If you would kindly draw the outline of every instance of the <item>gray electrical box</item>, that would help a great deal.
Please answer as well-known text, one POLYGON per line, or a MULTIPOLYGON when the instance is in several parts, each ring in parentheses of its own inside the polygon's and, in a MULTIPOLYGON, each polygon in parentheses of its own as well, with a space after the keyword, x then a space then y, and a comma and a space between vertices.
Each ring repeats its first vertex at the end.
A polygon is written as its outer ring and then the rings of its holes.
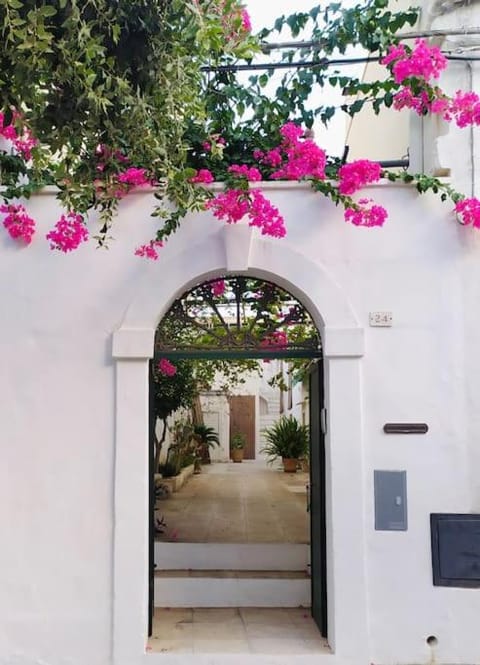
POLYGON ((402 531, 407 531, 407 504, 406 471, 394 471, 374 470, 374 477, 375 519, 375 530, 402 531))

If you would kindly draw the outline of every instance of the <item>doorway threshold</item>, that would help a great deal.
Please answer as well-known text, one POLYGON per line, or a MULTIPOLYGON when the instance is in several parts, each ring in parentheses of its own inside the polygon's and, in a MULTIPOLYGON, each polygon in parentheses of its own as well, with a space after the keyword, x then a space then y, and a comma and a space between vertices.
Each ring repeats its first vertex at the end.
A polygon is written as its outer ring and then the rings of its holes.
POLYGON ((309 608, 273 608, 243 607, 236 608, 156 608, 154 614, 153 633, 148 642, 147 653, 196 654, 224 653, 229 654, 296 654, 300 655, 331 654, 329 646, 320 633, 311 616, 309 608))

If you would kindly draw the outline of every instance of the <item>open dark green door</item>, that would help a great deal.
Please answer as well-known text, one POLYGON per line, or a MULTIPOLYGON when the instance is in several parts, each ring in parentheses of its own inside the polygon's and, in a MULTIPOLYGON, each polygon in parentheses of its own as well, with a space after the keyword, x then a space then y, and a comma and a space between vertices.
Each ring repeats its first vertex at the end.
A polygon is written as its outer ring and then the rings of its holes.
POLYGON ((311 597, 312 615, 322 635, 327 638, 327 599, 326 576, 326 534, 325 511, 325 460, 324 429, 322 422, 324 403, 324 388, 323 363, 321 359, 312 366, 310 374, 310 486, 311 552, 311 597))
POLYGON ((156 420, 153 405, 153 398, 154 392, 152 386, 152 360, 149 364, 149 461, 149 509, 148 513, 149 525, 149 567, 148 590, 148 636, 152 636, 153 623, 154 601, 154 571, 155 567, 154 558, 154 542, 155 528, 154 519, 155 497, 154 474, 155 447, 154 444, 154 431, 156 420))

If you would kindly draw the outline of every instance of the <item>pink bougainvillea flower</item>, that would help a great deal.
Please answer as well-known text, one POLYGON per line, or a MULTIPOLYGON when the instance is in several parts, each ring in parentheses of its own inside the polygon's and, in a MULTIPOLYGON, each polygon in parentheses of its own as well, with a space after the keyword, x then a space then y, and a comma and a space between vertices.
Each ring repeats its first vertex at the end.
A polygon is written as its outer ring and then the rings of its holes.
POLYGON ((325 179, 326 153, 311 139, 300 139, 304 134, 302 128, 292 122, 288 122, 279 130, 283 138, 279 148, 268 151, 261 160, 272 167, 280 167, 271 175, 272 179, 300 180, 307 178, 325 179))
POLYGON ((262 176, 260 172, 257 168, 253 167, 249 167, 245 165, 232 164, 228 169, 229 173, 231 173, 236 176, 246 178, 250 182, 257 182, 262 180, 262 176))
POLYGON ((480 125, 480 96, 474 91, 463 92, 458 90, 455 95, 451 100, 448 110, 443 117, 448 120, 450 117, 454 119, 458 127, 463 128, 472 125, 480 125))
POLYGON ((440 87, 431 85, 431 80, 439 78, 440 73, 447 67, 447 61, 437 46, 430 46, 424 40, 418 39, 413 49, 409 49, 403 45, 390 47, 388 54, 380 62, 391 69, 395 82, 403 85, 393 97, 393 107, 398 110, 406 108, 414 110, 417 114, 422 115, 433 113, 440 115, 448 122, 454 121, 459 128, 480 124, 480 99, 477 93, 473 91, 465 92, 458 90, 452 99, 440 87))
POLYGON ((421 90, 415 95, 408 86, 404 86, 393 96, 393 107, 397 110, 401 110, 406 107, 413 110, 419 115, 425 115, 432 111, 434 107, 437 108, 440 101, 444 105, 445 95, 439 88, 428 88, 421 90))
POLYGON ((425 115, 429 113, 440 115, 448 122, 454 121, 459 128, 475 125, 480 125, 480 98, 476 92, 458 90, 453 97, 448 96, 440 87, 431 85, 430 79, 435 79, 446 66, 447 61, 437 47, 430 47, 421 40, 417 40, 416 47, 409 53, 405 47, 392 47, 381 63, 390 65, 396 82, 403 84, 400 89, 393 97, 393 106, 397 111, 405 108, 414 110, 418 115, 425 115))
POLYGON ((17 132, 15 128, 12 124, 5 125, 5 118, 4 114, 0 112, 0 135, 8 140, 13 142, 17 137, 17 132))
POLYGON ((35 230, 35 221, 30 217, 28 215, 24 206, 10 204, 0 206, 0 212, 5 213, 6 215, 3 224, 11 238, 27 245, 31 243, 35 230))
POLYGON ((225 286, 225 281, 223 279, 212 282, 210 285, 212 294, 214 297, 218 297, 222 296, 225 292, 226 284, 225 286))
POLYGON ((248 11, 239 3, 228 3, 223 0, 217 0, 216 4, 216 8, 220 15, 226 40, 234 45, 238 43, 250 33, 252 28, 251 21, 248 11))
POLYGON ((206 203, 206 208, 212 210, 215 217, 228 223, 236 223, 245 217, 249 219, 249 225, 260 228, 263 235, 267 235, 279 238, 285 236, 286 232, 284 221, 277 208, 268 201, 260 191, 256 189, 248 192, 234 189, 221 193, 206 203))
POLYGON ((454 209, 461 222, 466 225, 470 225, 476 228, 480 228, 480 201, 476 198, 466 198, 456 203, 456 204, 454 209))
POLYGON ((375 204, 370 206, 372 199, 361 199, 355 207, 346 208, 344 215, 345 221, 349 222, 356 226, 372 227, 383 226, 388 216, 387 211, 381 206, 375 204))
POLYGON ((403 44, 396 45, 391 45, 386 55, 380 60, 380 64, 387 66, 396 61, 408 57, 405 45, 403 44))
POLYGON ((450 121, 452 118, 451 110, 451 106, 452 100, 446 95, 442 94, 432 100, 429 105, 429 110, 430 112, 438 115, 442 115, 444 119, 450 121))
POLYGON ((286 235, 286 231, 284 219, 277 208, 266 198, 260 190, 253 190, 251 193, 251 206, 249 212, 250 222, 250 226, 260 227, 262 235, 266 235, 277 238, 281 238, 286 235))
MULTIPOLYGON (((36 146, 38 142, 27 127, 24 127, 21 135, 13 124, 5 125, 5 117, 3 113, 0 113, 0 135, 11 142, 18 153, 20 153, 27 161, 31 159, 32 155, 32 149, 36 146)), ((21 115, 17 112, 13 112, 13 120, 21 119, 21 115)))
POLYGON ((442 71, 447 67, 447 60, 438 47, 429 45, 422 39, 417 39, 413 49, 406 49, 403 45, 390 47, 389 52, 380 62, 385 65, 390 66, 394 79, 397 84, 401 84, 407 79, 415 78, 427 82, 433 79, 437 79, 442 71))
POLYGON ((281 166, 283 159, 279 148, 275 148, 268 151, 263 157, 263 162, 268 165, 275 168, 281 166))
POLYGON ((218 134, 212 134, 208 140, 202 143, 202 147, 205 152, 213 152, 220 153, 226 145, 226 140, 218 134))
POLYGON ((161 358, 157 365, 159 372, 165 376, 170 377, 174 376, 176 374, 177 370, 176 366, 171 363, 167 358, 161 358))
POLYGON ((87 241, 89 235, 82 216, 74 212, 70 212, 66 215, 62 215, 60 219, 55 225, 54 229, 49 232, 46 237, 50 242, 50 248, 53 250, 58 250, 66 253, 75 250, 83 242, 87 241))
POLYGON ((215 179, 213 175, 210 170, 206 169, 201 169, 197 171, 196 175, 190 178, 190 182, 195 183, 201 183, 208 184, 213 183, 215 179))
POLYGON ((351 163, 342 165, 338 171, 340 179, 338 188, 341 194, 346 195, 350 195, 356 192, 366 185, 380 180, 381 176, 381 167, 379 163, 366 160, 358 160, 351 163))
POLYGON ((21 135, 14 139, 13 143, 18 152, 23 156, 25 160, 29 161, 32 157, 32 149, 36 146, 38 142, 33 136, 30 131, 26 128, 21 135))
POLYGON ((284 140, 285 139, 287 143, 293 145, 297 144, 300 139, 303 135, 303 130, 300 126, 295 123, 290 121, 288 122, 280 128, 280 133, 284 140))
MULTIPOLYGON (((287 334, 283 331, 278 330, 271 333, 265 337, 261 340, 259 345, 261 348, 273 350, 278 349, 286 348, 288 345, 288 338, 287 334)), ((269 363, 270 359, 266 358, 262 360, 265 363, 269 363)))
POLYGON ((233 189, 218 194, 215 198, 208 201, 205 205, 206 209, 210 209, 217 219, 231 223, 237 222, 245 216, 249 210, 250 206, 250 200, 248 194, 241 190, 233 189))
POLYGON ((147 172, 145 168, 130 167, 118 176, 118 182, 129 185, 134 186, 141 186, 150 184, 151 181, 147 175, 147 172))
POLYGON ((152 240, 148 243, 137 247, 134 253, 135 255, 140 257, 145 258, 156 261, 160 257, 157 250, 163 246, 163 242, 156 240, 152 240))
POLYGON ((288 337, 286 332, 280 330, 276 330, 265 337, 261 340, 260 345, 263 348, 285 348, 288 344, 288 337))
POLYGON ((242 28, 245 32, 249 32, 248 33, 252 31, 252 25, 249 13, 248 12, 245 8, 242 8, 241 10, 242 28))

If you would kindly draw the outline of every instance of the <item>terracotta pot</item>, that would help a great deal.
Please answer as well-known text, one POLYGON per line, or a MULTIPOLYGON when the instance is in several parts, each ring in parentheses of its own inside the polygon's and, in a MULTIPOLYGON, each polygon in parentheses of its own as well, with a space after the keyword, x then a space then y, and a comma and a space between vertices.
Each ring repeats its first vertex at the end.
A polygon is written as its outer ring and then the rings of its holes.
POLYGON ((233 462, 238 463, 239 463, 243 461, 243 456, 244 450, 242 449, 235 448, 231 450, 231 457, 233 462))
POLYGON ((291 473, 295 473, 297 470, 298 461, 297 459, 289 458, 282 458, 284 468, 284 472, 291 473))

